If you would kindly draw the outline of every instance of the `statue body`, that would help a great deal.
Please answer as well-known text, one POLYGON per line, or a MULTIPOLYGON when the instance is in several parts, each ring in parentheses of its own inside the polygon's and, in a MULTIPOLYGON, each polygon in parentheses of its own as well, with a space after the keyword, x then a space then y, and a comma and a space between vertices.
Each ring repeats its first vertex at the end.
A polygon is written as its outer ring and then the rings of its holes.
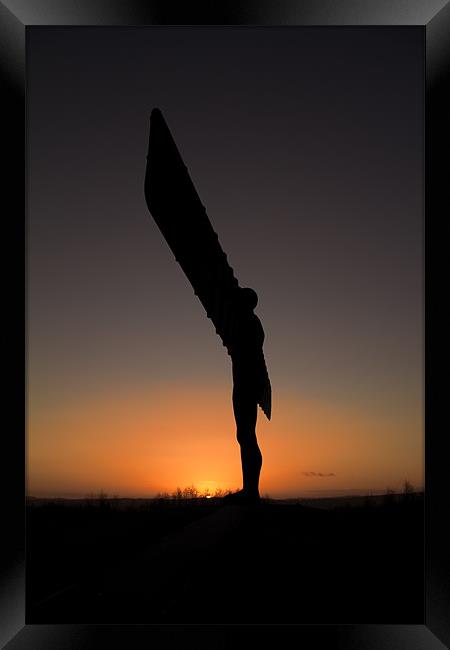
POLYGON ((259 479, 262 463, 262 455, 258 446, 256 434, 257 404, 268 404, 270 418, 270 390, 263 352, 264 332, 261 322, 253 311, 257 301, 256 293, 251 289, 242 289, 237 294, 236 298, 234 338, 230 346, 230 354, 232 361, 233 387, 232 401, 237 430, 237 439, 240 446, 243 478, 243 490, 236 498, 254 500, 259 498, 259 479))
POLYGON ((145 198, 150 212, 187 277, 232 359, 233 389, 233 406, 237 429, 237 438, 240 445, 243 474, 243 490, 240 497, 258 498, 259 476, 262 460, 255 433, 258 403, 269 420, 271 416, 271 388, 263 352, 264 332, 260 321, 254 312, 257 302, 257 295, 252 289, 240 287, 192 182, 161 112, 155 108, 151 115, 149 146, 145 182, 145 198))

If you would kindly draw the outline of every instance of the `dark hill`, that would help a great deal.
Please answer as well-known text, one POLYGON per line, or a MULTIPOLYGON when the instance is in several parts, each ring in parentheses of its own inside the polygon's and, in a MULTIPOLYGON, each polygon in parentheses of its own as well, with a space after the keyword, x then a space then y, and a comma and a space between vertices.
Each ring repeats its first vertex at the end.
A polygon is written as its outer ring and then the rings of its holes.
POLYGON ((175 505, 162 502, 140 508, 116 509, 107 506, 69 508, 59 504, 28 508, 27 618, 29 623, 109 622, 120 623, 398 623, 423 623, 423 500, 417 494, 398 501, 325 510, 292 503, 264 502, 257 507, 224 505, 219 502, 175 505))

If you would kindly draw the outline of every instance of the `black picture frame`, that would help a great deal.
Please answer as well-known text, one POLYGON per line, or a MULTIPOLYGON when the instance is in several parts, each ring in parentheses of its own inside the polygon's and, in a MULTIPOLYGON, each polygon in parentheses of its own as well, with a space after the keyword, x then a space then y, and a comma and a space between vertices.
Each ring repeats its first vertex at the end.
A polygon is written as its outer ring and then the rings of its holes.
POLYGON ((238 640, 255 644, 263 640, 281 645, 294 642, 298 647, 364 648, 391 649, 440 648, 450 645, 450 617, 448 613, 450 566, 448 516, 449 475, 445 453, 445 422, 443 418, 447 383, 444 372, 449 366, 449 350, 445 343, 449 324, 444 315, 446 249, 445 207, 449 205, 445 158, 447 152, 449 107, 445 97, 450 58, 450 4, 444 0, 397 0, 342 0, 338 3, 321 0, 289 0, 209 3, 205 1, 192 3, 134 0, 126 3, 119 0, 0 0, 0 58, 3 124, 2 135, 2 183, 4 250, 13 248, 15 255, 9 256, 5 276, 5 347, 13 351, 11 366, 7 366, 5 403, 10 416, 3 434, 6 445, 3 466, 13 469, 4 489, 5 550, 1 584, 0 644, 14 650, 21 648, 46 649, 114 647, 177 647, 184 642, 197 648, 228 647, 238 640), (35 25, 57 26, 68 25, 230 25, 389 26, 400 29, 415 24, 423 29, 426 71, 425 96, 426 141, 425 190, 425 482, 425 625, 343 625, 236 626, 92 625, 27 625, 25 617, 25 428, 26 350, 23 345, 26 335, 26 285, 23 261, 26 256, 26 32, 35 25))

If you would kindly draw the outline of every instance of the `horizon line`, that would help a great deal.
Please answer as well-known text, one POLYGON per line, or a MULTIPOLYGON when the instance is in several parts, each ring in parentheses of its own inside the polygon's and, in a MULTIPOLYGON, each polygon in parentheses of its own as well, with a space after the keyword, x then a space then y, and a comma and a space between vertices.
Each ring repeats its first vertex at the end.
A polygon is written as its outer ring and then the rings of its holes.
MULTIPOLYGON (((333 499, 351 497, 367 497, 384 496, 389 493, 394 494, 403 494, 405 490, 399 489, 384 488, 386 489, 375 489, 363 490, 353 489, 332 491, 324 490, 320 490, 312 491, 308 494, 291 495, 287 496, 271 496, 268 492, 261 495, 262 499, 280 500, 311 499, 333 499)), ((141 495, 129 496, 98 491, 85 494, 77 493, 48 494, 44 495, 26 494, 25 499, 53 499, 76 500, 93 500, 101 498, 109 500, 155 500, 163 498, 176 498, 175 493, 163 492, 145 496, 141 495)), ((411 493, 424 493, 426 488, 412 486, 411 493)), ((206 494, 199 493, 196 497, 181 497, 184 498, 206 498, 206 494)), ((214 494, 209 495, 214 499, 214 494)))

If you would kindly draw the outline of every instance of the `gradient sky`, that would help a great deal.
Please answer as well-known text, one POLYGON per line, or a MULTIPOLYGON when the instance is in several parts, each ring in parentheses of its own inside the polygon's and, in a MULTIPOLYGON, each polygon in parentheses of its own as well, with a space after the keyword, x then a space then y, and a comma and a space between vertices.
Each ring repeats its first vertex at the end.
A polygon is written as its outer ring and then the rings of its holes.
POLYGON ((273 389, 273 415, 270 424, 260 410, 257 430, 264 458, 260 491, 275 497, 398 489, 406 478, 417 487, 423 486, 423 34, 419 28, 31 28, 28 32, 28 390, 27 435, 28 493, 36 495, 81 495, 101 490, 126 496, 145 496, 195 483, 200 489, 240 487, 240 463, 231 404, 231 361, 148 211, 143 194, 150 112, 154 106, 161 108, 240 285, 253 287, 260 297, 257 312, 267 333, 264 350, 273 389))

